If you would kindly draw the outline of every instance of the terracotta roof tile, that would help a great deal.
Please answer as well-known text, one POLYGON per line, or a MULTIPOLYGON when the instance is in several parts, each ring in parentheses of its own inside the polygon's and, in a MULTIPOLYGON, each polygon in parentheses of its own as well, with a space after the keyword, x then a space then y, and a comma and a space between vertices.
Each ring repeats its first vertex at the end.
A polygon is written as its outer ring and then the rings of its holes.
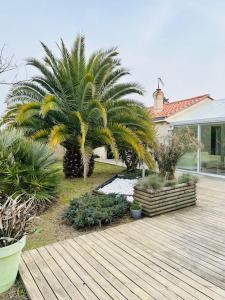
POLYGON ((154 109, 154 105, 146 109, 152 114, 153 118, 163 118, 168 117, 177 113, 199 102, 208 98, 211 98, 209 94, 204 94, 206 95, 203 95, 186 99, 176 101, 168 103, 165 103, 163 106, 163 110, 159 112, 155 112, 154 109))

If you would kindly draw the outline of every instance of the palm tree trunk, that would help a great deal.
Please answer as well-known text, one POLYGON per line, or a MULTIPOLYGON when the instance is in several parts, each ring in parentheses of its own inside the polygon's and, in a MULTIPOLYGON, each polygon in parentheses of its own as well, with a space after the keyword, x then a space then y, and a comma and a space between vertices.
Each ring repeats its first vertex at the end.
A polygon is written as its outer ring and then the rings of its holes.
MULTIPOLYGON (((66 152, 63 159, 63 171, 65 175, 66 178, 74 178, 83 177, 84 175, 84 169, 82 157, 80 150, 70 149, 66 149, 66 152)), ((92 175, 94 168, 95 163, 94 158, 94 156, 92 155, 89 162, 88 174, 87 175, 88 177, 92 175)))
POLYGON ((135 172, 137 169, 139 162, 137 155, 131 151, 127 150, 125 152, 125 156, 124 158, 128 173, 129 172, 135 172))

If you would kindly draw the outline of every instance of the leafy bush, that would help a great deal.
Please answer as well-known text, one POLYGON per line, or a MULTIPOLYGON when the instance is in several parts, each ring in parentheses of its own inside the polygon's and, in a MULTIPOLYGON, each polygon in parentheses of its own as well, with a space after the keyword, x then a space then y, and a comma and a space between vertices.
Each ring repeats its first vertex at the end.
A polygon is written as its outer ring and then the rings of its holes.
POLYGON ((147 189, 147 188, 155 190, 157 190, 163 187, 165 182, 165 179, 163 177, 156 175, 152 175, 154 176, 150 176, 139 179, 139 180, 136 186, 142 189, 147 189))
POLYGON ((98 195, 86 194, 81 197, 73 199, 70 203, 70 206, 66 210, 63 216, 64 220, 66 220, 69 224, 73 225, 77 229, 93 226, 101 226, 102 224, 106 224, 111 222, 117 218, 121 217, 127 213, 129 208, 129 204, 124 196, 120 195, 111 194, 107 195, 98 195))
POLYGON ((141 209, 141 204, 139 202, 135 201, 132 202, 134 203, 132 203, 130 208, 132 209, 130 210, 137 210, 141 209))
POLYGON ((178 177, 178 183, 181 184, 183 183, 194 184, 198 182, 198 177, 192 175, 188 173, 185 173, 178 177))
POLYGON ((48 146, 24 137, 22 130, 10 129, 5 129, 0 131, 0 194, 11 195, 15 197, 23 193, 23 200, 33 198, 33 202, 37 209, 42 209, 48 203, 55 199, 56 193, 56 188, 58 180, 58 168, 56 168, 54 154, 49 152, 48 146))
POLYGON ((32 199, 27 200, 23 202, 24 200, 22 194, 14 199, 10 197, 6 197, 6 198, 3 204, 0 204, 0 248, 7 246, 16 242, 22 238, 25 234, 26 227, 30 223, 32 216, 33 212, 32 199))

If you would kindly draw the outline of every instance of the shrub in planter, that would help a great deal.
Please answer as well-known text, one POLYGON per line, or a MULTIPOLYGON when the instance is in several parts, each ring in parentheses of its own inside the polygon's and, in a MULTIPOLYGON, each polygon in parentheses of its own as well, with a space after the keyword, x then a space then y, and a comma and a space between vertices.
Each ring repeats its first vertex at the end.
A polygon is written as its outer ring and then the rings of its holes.
POLYGON ((150 189, 157 190, 163 187, 165 183, 165 181, 164 177, 157 175, 152 175, 154 176, 149 176, 139 179, 138 184, 137 182, 136 186, 142 189, 150 189))
POLYGON ((164 184, 165 187, 175 187, 177 183, 177 180, 175 179, 173 180, 166 180, 164 184))
POLYGON ((10 288, 14 284, 18 270, 21 254, 22 249, 25 245, 26 239, 25 233, 26 227, 31 221, 33 211, 32 200, 24 202, 23 196, 19 196, 14 199, 7 197, 3 204, 0 204, 0 270, 3 270, 0 273, 0 294, 4 292, 10 288))
POLYGON ((43 209, 44 206, 54 200, 56 195, 56 188, 58 180, 58 175, 59 171, 55 164, 56 161, 53 153, 49 152, 48 146, 24 137, 22 130, 10 129, 0 130, 0 195, 12 195, 16 196, 23 193, 23 200, 32 198, 34 203, 38 209, 43 209))
POLYGON ((186 173, 182 174, 182 175, 178 177, 178 182, 179 184, 186 183, 191 185, 192 184, 196 184, 198 181, 198 177, 192 175, 188 173, 186 173))
POLYGON ((69 207, 66 210, 63 217, 68 223, 72 225, 77 229, 93 226, 100 226, 111 222, 127 214, 129 208, 129 204, 124 196, 120 195, 111 194, 107 195, 100 195, 86 194, 81 197, 72 200, 69 207))

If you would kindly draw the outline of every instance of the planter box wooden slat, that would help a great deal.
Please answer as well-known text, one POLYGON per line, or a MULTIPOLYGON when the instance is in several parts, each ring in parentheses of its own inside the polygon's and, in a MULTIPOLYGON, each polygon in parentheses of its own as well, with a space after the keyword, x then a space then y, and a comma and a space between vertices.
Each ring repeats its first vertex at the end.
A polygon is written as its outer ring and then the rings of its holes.
POLYGON ((137 191, 144 193, 156 195, 164 195, 172 193, 174 193, 174 190, 176 190, 176 192, 181 191, 190 190, 188 189, 193 189, 193 185, 184 184, 180 184, 173 187, 165 187, 160 190, 153 190, 147 189, 145 190, 140 188, 136 186, 133 188, 137 191))
POLYGON ((184 208, 195 205, 197 203, 189 202, 191 203, 186 203, 183 205, 182 205, 175 207, 168 208, 160 211, 152 212, 150 213, 149 211, 145 210, 143 210, 143 214, 149 217, 152 217, 162 214, 173 211, 184 208))
POLYGON ((156 215, 186 207, 196 204, 196 185, 181 184, 174 187, 167 187, 157 191, 149 190, 150 189, 144 190, 137 187, 134 188, 134 200, 135 200, 142 204, 143 212, 146 215, 151 217, 156 215))
POLYGON ((195 193, 196 192, 192 190, 194 189, 190 189, 182 192, 183 191, 177 192, 172 193, 174 194, 168 194, 154 197, 153 198, 152 193, 150 197, 149 198, 149 194, 146 193, 146 194, 138 192, 135 191, 135 195, 140 198, 145 199, 149 202, 153 202, 168 199, 174 199, 176 197, 180 197, 191 194, 195 193))
MULTIPOLYGON (((145 200, 145 201, 142 199, 137 197, 137 198, 134 199, 138 201, 138 202, 143 203, 146 207, 150 208, 161 207, 165 207, 165 205, 169 205, 175 203, 177 203, 177 199, 172 199, 168 201, 158 201, 154 202, 154 205, 151 201, 150 203, 145 200)), ((181 201, 183 201, 191 199, 196 199, 196 197, 193 193, 192 195, 191 195, 186 196, 178 199, 181 201)))
POLYGON ((193 203, 197 200, 194 198, 191 198, 183 200, 178 203, 174 202, 175 203, 167 203, 167 205, 166 206, 164 205, 163 207, 162 205, 157 207, 149 207, 145 206, 146 211, 148 208, 148 210, 150 209, 152 211, 159 211, 165 209, 165 207, 167 208, 176 207, 177 207, 186 203, 191 202, 193 203))

